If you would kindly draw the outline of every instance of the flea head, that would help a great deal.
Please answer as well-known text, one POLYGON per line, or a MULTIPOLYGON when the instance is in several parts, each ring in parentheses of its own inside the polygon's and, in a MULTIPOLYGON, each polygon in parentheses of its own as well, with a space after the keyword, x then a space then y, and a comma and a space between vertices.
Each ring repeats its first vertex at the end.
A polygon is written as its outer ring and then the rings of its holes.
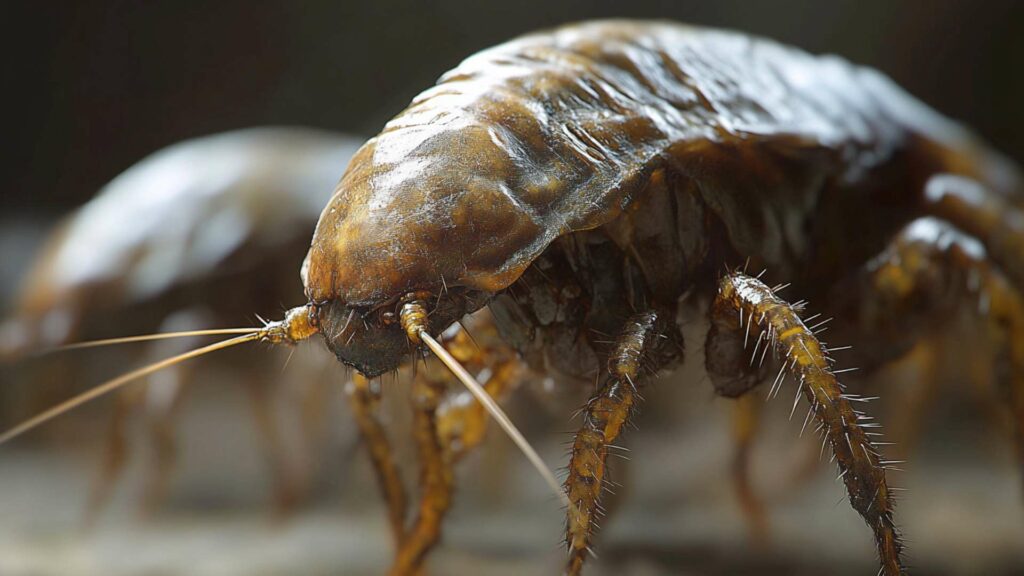
POLYGON ((428 292, 429 330, 436 334, 466 314, 477 310, 491 295, 512 283, 532 260, 532 253, 521 246, 538 238, 536 222, 510 210, 513 200, 501 191, 501 175, 508 172, 508 157, 485 133, 466 125, 457 130, 450 127, 390 128, 366 144, 353 159, 319 221, 302 272, 307 297, 316 309, 321 331, 328 345, 341 361, 370 376, 394 369, 413 349, 397 318, 402 298, 413 292, 428 292))

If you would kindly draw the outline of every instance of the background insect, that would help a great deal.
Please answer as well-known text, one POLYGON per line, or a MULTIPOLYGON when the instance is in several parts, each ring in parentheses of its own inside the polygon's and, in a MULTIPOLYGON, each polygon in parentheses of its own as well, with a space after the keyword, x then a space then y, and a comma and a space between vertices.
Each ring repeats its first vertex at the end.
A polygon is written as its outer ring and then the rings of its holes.
MULTIPOLYGON (((119 176, 79 211, 64 220, 51 235, 28 276, 10 319, 3 324, 2 350, 7 361, 24 360, 28 373, 5 389, 9 417, 68 395, 67 383, 96 377, 112 356, 95 349, 76 358, 46 356, 33 362, 33 355, 75 341, 100 339, 128 333, 192 330, 209 325, 252 322, 251 310, 268 310, 302 295, 298 282, 283 276, 279 269, 301 257, 339 166, 346 164, 360 142, 354 138, 304 128, 261 128, 236 131, 185 141, 152 154, 119 176), (18 392, 28 401, 14 403, 18 392)), ((143 415, 142 430, 151 447, 152 459, 142 503, 149 513, 164 496, 177 452, 175 423, 184 389, 194 375, 177 366, 149 385, 119 393, 109 427, 106 450, 87 512, 90 519, 98 513, 124 471, 129 449, 130 415, 143 415)), ((296 415, 282 422, 281 408, 288 396, 271 385, 281 379, 276 361, 251 363, 242 380, 251 399, 256 438, 266 454, 278 513, 287 512, 307 489, 310 463, 295 440, 296 415)), ((153 359, 179 352, 196 343, 192 340, 148 343, 141 357, 153 359)), ((305 393, 314 397, 319 389, 315 384, 303 393, 293 389, 291 402, 297 410, 305 393)), ((316 363, 306 358, 306 379, 317 379, 316 363)), ((132 347, 116 351, 116 358, 123 363, 132 347)), ((305 414, 315 429, 315 412, 305 414)))
POLYGON ((691 350, 692 348, 692 340, 691 342, 691 350))

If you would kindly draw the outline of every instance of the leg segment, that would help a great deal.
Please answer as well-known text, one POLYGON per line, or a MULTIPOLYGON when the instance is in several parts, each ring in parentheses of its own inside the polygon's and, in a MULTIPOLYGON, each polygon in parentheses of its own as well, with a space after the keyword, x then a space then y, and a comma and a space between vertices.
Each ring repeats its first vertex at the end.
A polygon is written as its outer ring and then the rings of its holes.
MULTIPOLYGON (((414 386, 414 431, 420 463, 420 483, 421 499, 416 518, 404 536, 391 573, 397 575, 421 573, 428 554, 440 538, 442 520, 450 505, 454 488, 453 465, 483 441, 490 415, 470 393, 460 387, 454 392, 447 391, 451 376, 445 368, 432 362, 423 366, 416 374, 414 386)), ((493 325, 487 319, 470 318, 476 335, 472 337, 463 327, 445 336, 445 346, 452 355, 484 382, 484 389, 499 402, 519 383, 522 373, 521 365, 515 355, 498 337, 493 325)))
POLYGON ((354 415, 362 436, 366 443, 383 497, 387 504, 389 521, 396 547, 403 541, 407 501, 404 488, 393 456, 391 447, 382 425, 376 416, 376 410, 379 403, 379 388, 375 387, 367 378, 356 372, 346 389, 354 415))
POLYGON ((734 491, 739 502, 741 510, 749 528, 751 538, 755 544, 765 544, 769 537, 769 524, 764 505, 752 486, 750 473, 751 451, 760 418, 762 400, 755 395, 748 393, 737 399, 732 407, 733 415, 733 437, 735 442, 731 473, 734 491))
POLYGON ((774 294, 772 290, 757 280, 740 273, 733 273, 723 278, 712 309, 713 321, 738 322, 741 316, 752 331, 764 332, 767 343, 771 344, 782 360, 784 373, 793 374, 798 380, 799 392, 803 393, 837 460, 852 504, 873 530, 882 566, 881 572, 887 576, 898 576, 904 574, 901 557, 902 543, 893 523, 893 503, 885 477, 886 462, 880 457, 860 422, 864 415, 855 411, 836 378, 825 350, 811 331, 804 324, 795 308, 774 294))
POLYGON ((738 313, 734 318, 713 317, 705 346, 705 363, 708 375, 718 395, 737 400, 732 408, 733 422, 734 455, 731 476, 740 507, 755 542, 767 541, 768 530, 767 519, 763 504, 753 490, 750 480, 750 457, 760 412, 760 403, 751 390, 764 380, 766 374, 764 361, 769 347, 768 342, 763 342, 765 334, 754 330, 754 353, 749 352, 748 345, 751 341, 751 327, 742 323, 738 313))
POLYGON ((1018 205, 1013 203, 1005 197, 987 189, 977 182, 963 177, 945 174, 932 177, 926 186, 927 209, 935 215, 983 242, 991 256, 1018 287, 1024 290, 1024 213, 1018 205))
MULTIPOLYGON (((856 329, 862 342, 889 342, 889 348, 901 349, 910 346, 914 339, 935 323, 933 319, 951 316, 958 306, 968 302, 986 321, 995 346, 995 374, 998 381, 1008 385, 1008 400, 1016 426, 1017 444, 1020 460, 1024 464, 1024 300, 1020 291, 989 258, 985 247, 977 240, 960 232, 948 223, 929 217, 914 221, 902 231, 887 251, 871 262, 861 279, 856 308, 859 313, 856 329)), ((880 347, 860 346, 865 363, 877 363, 885 360, 885 343, 880 347)))
POLYGON ((390 575, 401 576, 418 574, 428 553, 440 539, 442 521, 451 503, 453 483, 451 462, 438 435, 437 408, 445 389, 443 381, 439 383, 419 373, 414 382, 414 436, 418 451, 420 471, 419 483, 421 492, 417 515, 401 542, 390 575))
POLYGON ((583 424, 575 438, 565 486, 570 503, 567 513, 566 537, 569 556, 567 571, 568 575, 578 575, 588 554, 600 509, 600 497, 605 481, 605 470, 608 452, 636 408, 638 397, 636 386, 642 376, 641 369, 645 367, 659 368, 678 355, 678 340, 673 348, 672 339, 678 337, 676 331, 665 328, 669 316, 647 311, 630 319, 616 342, 608 361, 608 371, 601 386, 582 411, 583 424))
MULTIPOLYGON (((490 318, 479 318, 479 313, 472 318, 473 336, 464 328, 445 341, 446 348, 482 382, 487 393, 500 403, 518 386, 524 376, 525 369, 515 353, 501 340, 490 318)), ((482 442, 490 418, 483 406, 473 398, 472 394, 461 388, 447 395, 437 409, 438 434, 452 462, 457 461, 482 442)), ((444 372, 442 381, 448 381, 448 375, 444 372)))
POLYGON ((86 528, 91 528, 98 518, 100 513, 109 501, 113 488, 123 472, 128 454, 127 431, 127 423, 137 395, 128 394, 136 390, 129 390, 115 395, 113 412, 110 419, 107 434, 105 450, 99 474, 92 486, 87 505, 84 524, 86 528))

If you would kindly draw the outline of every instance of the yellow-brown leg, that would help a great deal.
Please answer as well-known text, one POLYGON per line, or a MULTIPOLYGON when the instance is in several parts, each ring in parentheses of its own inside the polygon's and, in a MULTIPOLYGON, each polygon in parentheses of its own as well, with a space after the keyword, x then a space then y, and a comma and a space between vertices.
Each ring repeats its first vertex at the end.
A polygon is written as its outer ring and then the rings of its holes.
MULTIPOLYGON (((415 428, 414 438, 419 452, 421 501, 413 525, 406 531, 392 570, 392 574, 419 574, 430 551, 439 540, 442 522, 451 500, 454 489, 453 468, 455 463, 479 445, 485 436, 490 415, 469 393, 460 387, 448 390, 452 378, 445 368, 433 362, 427 362, 417 372, 414 380, 415 428)), ((473 323, 475 336, 470 336, 466 330, 459 330, 444 341, 449 352, 482 380, 485 390, 500 403, 520 381, 523 370, 514 353, 500 340, 488 320, 476 318, 473 323)))
MULTIPOLYGON (((438 434, 452 462, 456 462, 479 445, 483 441, 489 420, 489 416, 483 406, 473 398, 471 393, 465 390, 457 390, 446 395, 437 410, 437 420, 438 434)), ((513 359, 496 364, 490 369, 491 375, 484 383, 485 390, 500 403, 517 387, 521 380, 524 370, 519 361, 513 359)))
POLYGON ((376 385, 356 371, 346 388, 346 392, 362 437, 366 444, 378 480, 378 484, 387 507, 389 521, 394 541, 397 549, 404 537, 407 500, 405 492, 389 440, 376 414, 381 393, 376 385))
POLYGON ((566 572, 571 575, 580 575, 585 560, 590 551, 591 542, 601 510, 600 499, 606 478, 606 465, 608 452, 636 408, 638 398, 636 385, 641 381, 643 367, 660 367, 678 353, 678 349, 672 349, 671 342, 676 333, 667 329, 657 313, 649 312, 636 315, 627 322, 609 357, 607 374, 602 384, 581 412, 583 424, 574 439, 565 487, 569 500, 567 515, 566 540, 569 557, 566 572))
POLYGON ((885 475, 886 461, 880 456, 865 430, 864 415, 853 408, 850 398, 845 395, 832 369, 826 350, 802 321, 797 310, 756 279, 735 272, 722 279, 712 310, 713 323, 732 323, 738 331, 742 320, 751 331, 773 347, 783 363, 783 375, 796 377, 798 389, 811 405, 811 411, 833 452, 849 495, 850 502, 873 530, 881 562, 881 573, 887 576, 898 576, 904 574, 901 557, 902 543, 893 523, 893 503, 885 475))
POLYGON ((883 352, 868 352, 866 362, 877 362, 884 354, 884 348, 902 348, 940 319, 952 316, 959 306, 966 304, 972 307, 980 319, 985 322, 994 342, 995 376, 1007 392, 1005 403, 1009 405, 1016 428, 1016 442, 1020 462, 1024 467, 1024 301, 1021 291, 990 257, 985 247, 978 240, 961 232, 951 224, 928 216, 915 221, 902 230, 887 251, 869 264, 860 282, 858 328, 861 342, 878 342, 883 352))
MULTIPOLYGON (((723 397, 735 399, 732 410, 734 450, 731 475, 735 493, 754 542, 762 544, 768 540, 768 522, 763 504, 754 491, 750 477, 750 462, 761 409, 764 399, 753 393, 753 389, 765 379, 766 371, 765 360, 769 346, 762 335, 752 330, 746 325, 738 324, 739 318, 725 319, 713 317, 705 344, 705 364, 708 376, 717 393, 723 397)), ((774 387, 768 393, 774 393, 774 387)))
POLYGON ((942 346, 938 338, 927 338, 918 343, 906 356, 898 361, 900 371, 911 370, 913 381, 901 383, 900 391, 885 389, 886 402, 891 406, 889 410, 887 438, 894 443, 893 457, 904 460, 913 452, 921 437, 926 415, 932 406, 940 384, 938 371, 938 367, 941 357, 942 346))
POLYGON ((1020 289, 1024 289, 1024 215, 1019 202, 1014 202, 1005 196, 991 191, 978 182, 960 176, 950 175, 939 175, 930 179, 926 187, 926 210, 982 242, 991 258, 999 265, 1003 272, 1020 289))
POLYGON ((732 477, 734 490, 750 532, 751 538, 756 545, 765 545, 769 539, 769 523, 764 504, 753 488, 751 480, 750 467, 752 459, 752 448, 760 420, 761 408, 764 401, 755 394, 749 393, 737 398, 732 407, 734 450, 732 465, 732 477))
POLYGON ((453 484, 452 466, 438 433, 437 408, 445 391, 443 382, 420 373, 414 380, 414 437, 417 447, 420 471, 419 475, 420 501, 413 523, 405 533, 397 552, 390 574, 394 576, 405 576, 419 574, 427 555, 440 539, 442 522, 451 503, 453 484))

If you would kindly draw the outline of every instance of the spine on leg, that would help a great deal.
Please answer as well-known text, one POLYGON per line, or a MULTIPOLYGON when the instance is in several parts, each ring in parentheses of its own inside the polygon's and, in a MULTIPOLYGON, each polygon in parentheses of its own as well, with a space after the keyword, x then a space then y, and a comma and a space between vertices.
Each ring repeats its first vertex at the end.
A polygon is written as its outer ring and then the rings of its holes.
POLYGON ((825 351, 810 329, 806 327, 794 307, 776 296, 772 290, 756 279, 736 273, 722 279, 714 306, 713 315, 730 315, 743 314, 745 324, 764 333, 784 363, 784 370, 797 378, 800 391, 810 404, 813 414, 832 449, 853 506, 873 530, 882 566, 881 572, 887 576, 904 575, 901 558, 902 543, 893 522, 893 502, 885 476, 886 461, 881 458, 864 429, 868 424, 860 423, 866 416, 854 410, 832 371, 825 351))

